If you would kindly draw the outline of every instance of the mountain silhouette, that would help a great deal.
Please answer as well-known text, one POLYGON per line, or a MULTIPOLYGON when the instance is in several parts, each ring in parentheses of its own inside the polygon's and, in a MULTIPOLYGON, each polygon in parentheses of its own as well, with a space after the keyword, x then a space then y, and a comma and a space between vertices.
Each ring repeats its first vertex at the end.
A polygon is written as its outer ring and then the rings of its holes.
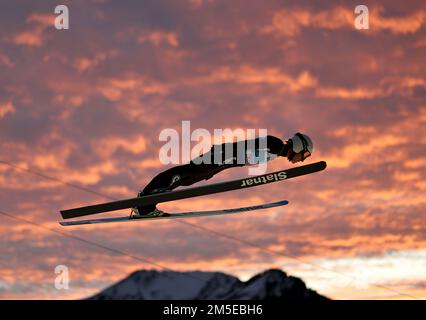
POLYGON ((183 272, 147 270, 136 271, 125 278, 88 299, 103 300, 205 300, 209 299, 244 300, 327 300, 327 298, 306 287, 305 283, 301 279, 290 276, 278 269, 270 269, 256 275, 244 282, 233 276, 218 272, 203 272, 199 271, 183 272))

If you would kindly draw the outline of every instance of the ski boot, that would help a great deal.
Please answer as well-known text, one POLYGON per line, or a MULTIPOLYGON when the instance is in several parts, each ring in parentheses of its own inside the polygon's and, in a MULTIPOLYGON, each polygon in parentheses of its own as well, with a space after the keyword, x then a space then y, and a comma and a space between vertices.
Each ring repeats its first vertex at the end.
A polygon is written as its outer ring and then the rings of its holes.
POLYGON ((151 211, 146 211, 140 212, 138 208, 132 208, 130 217, 133 219, 148 217, 157 217, 168 216, 168 213, 165 212, 156 208, 155 208, 151 211))
MULTIPOLYGON (((169 215, 167 213, 161 210, 157 209, 155 203, 150 205, 136 207, 131 209, 131 212, 130 217, 133 218, 154 217, 158 217, 165 216, 169 215)), ((170 191, 169 189, 165 189, 161 188, 163 189, 156 189, 151 192, 146 194, 142 191, 139 192, 137 196, 140 197, 153 194, 161 193, 170 191)))

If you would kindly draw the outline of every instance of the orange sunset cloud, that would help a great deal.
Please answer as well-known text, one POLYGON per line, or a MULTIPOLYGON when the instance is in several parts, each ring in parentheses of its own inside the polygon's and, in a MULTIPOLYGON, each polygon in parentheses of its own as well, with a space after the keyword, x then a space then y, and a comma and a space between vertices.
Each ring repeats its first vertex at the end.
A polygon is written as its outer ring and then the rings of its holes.
MULTIPOLYGON (((24 0, 19 6, 13 2, 0 4, 0 188, 0 243, 0 299, 76 299, 90 296, 138 269, 210 270, 228 272, 245 279, 272 266, 303 279, 308 286, 331 298, 425 298, 426 206, 426 63, 426 12, 422 2, 380 1, 369 7, 369 29, 356 30, 353 3, 328 4, 309 1, 224 2, 208 1, 162 1, 137 3, 75 0, 70 5, 70 30, 55 30, 53 8, 48 2, 24 0), (182 121, 190 121, 192 131, 200 127, 213 135, 214 129, 263 129, 285 141, 298 131, 310 134, 315 144, 313 155, 304 164, 324 160, 329 164, 324 172, 245 190, 164 203, 158 207, 171 212, 233 208, 288 199, 287 206, 239 215, 62 228, 58 210, 135 196, 156 174, 172 166, 160 163, 159 151, 164 144, 159 138, 162 129, 176 129, 181 140, 182 121), (73 278, 70 291, 58 291, 52 287, 56 265, 68 265, 73 278)), ((248 176, 247 166, 225 171, 200 185, 248 176)), ((295 166, 282 157, 268 163, 268 172, 295 166)), ((128 215, 128 209, 104 216, 128 215)))

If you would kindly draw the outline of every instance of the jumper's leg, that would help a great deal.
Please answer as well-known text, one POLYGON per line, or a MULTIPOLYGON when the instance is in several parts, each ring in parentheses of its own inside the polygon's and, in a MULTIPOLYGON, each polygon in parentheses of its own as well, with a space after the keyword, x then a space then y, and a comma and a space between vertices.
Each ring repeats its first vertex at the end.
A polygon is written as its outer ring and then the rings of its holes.
MULTIPOLYGON (((226 166, 220 166, 213 164, 201 164, 197 165, 191 162, 191 163, 184 165, 173 167, 160 173, 152 179, 150 183, 141 191, 137 194, 140 196, 172 190, 180 186, 189 186, 200 181, 209 179, 219 172, 227 168, 226 166)), ((156 208, 156 204, 149 204, 151 205, 140 206, 132 210, 137 215, 146 215, 151 213, 158 215, 162 213, 156 208)))

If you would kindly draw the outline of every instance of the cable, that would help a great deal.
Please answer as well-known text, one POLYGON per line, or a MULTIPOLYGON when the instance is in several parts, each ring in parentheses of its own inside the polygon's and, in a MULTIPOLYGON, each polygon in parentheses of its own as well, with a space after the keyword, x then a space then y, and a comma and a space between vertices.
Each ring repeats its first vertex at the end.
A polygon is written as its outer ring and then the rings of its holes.
MULTIPOLYGON (((14 215, 1 210, 0 209, 0 214, 9 218, 29 224, 60 235, 66 237, 100 248, 119 255, 126 256, 135 260, 155 266, 168 271, 175 271, 169 268, 150 260, 133 255, 117 249, 106 246, 90 240, 85 239, 81 237, 73 235, 47 227, 43 225, 14 215)), ((184 273, 189 277, 202 281, 207 283, 209 281, 184 273)))
MULTIPOLYGON (((309 265, 315 268, 325 271, 334 273, 343 277, 349 278, 355 281, 355 278, 336 271, 321 266, 310 262, 305 261, 296 256, 294 256, 275 251, 246 240, 231 236, 227 234, 191 223, 183 221, 176 220, 173 221, 193 227, 201 230, 207 232, 238 242, 244 244, 248 246, 254 247, 274 255, 281 256, 292 259, 304 264, 309 265)), ((81 190, 112 200, 119 200, 112 197, 81 186, 70 183, 57 178, 46 175, 30 169, 20 167, 12 163, 6 161, 0 160, 0 163, 13 167, 17 170, 22 171, 36 175, 40 177, 59 182, 65 185, 81 190)), ((389 287, 377 284, 371 284, 371 286, 393 292, 401 296, 405 296, 414 299, 421 299, 409 294, 402 293, 389 287)), ((50 229, 58 233, 60 232, 52 229, 50 229)))
POLYGON ((114 199, 110 197, 90 189, 83 187, 79 185, 67 182, 57 178, 46 175, 36 171, 31 170, 26 168, 20 167, 12 163, 6 161, 0 160, 0 164, 4 164, 9 166, 17 170, 22 171, 50 180, 55 181, 60 183, 71 187, 77 189, 103 197, 109 198, 110 199, 114 199))

